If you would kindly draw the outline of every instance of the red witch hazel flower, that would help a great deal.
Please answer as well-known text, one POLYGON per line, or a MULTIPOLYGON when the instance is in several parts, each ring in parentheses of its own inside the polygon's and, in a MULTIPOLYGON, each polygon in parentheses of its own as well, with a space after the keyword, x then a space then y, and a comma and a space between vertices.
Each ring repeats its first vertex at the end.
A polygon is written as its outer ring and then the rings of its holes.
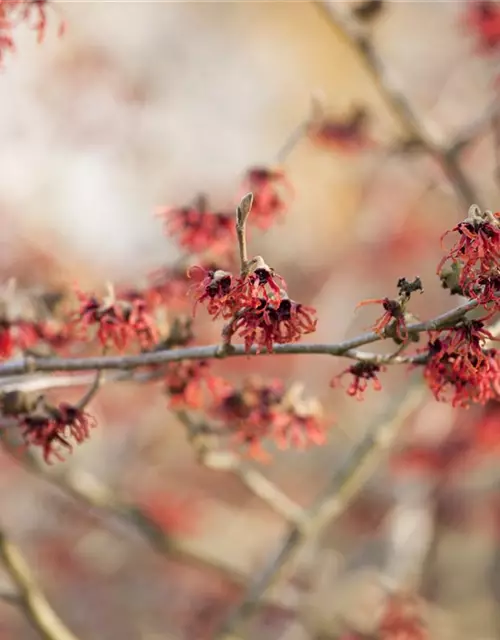
POLYGON ((240 305, 240 300, 234 295, 233 276, 228 272, 218 269, 206 269, 200 266, 193 266, 188 271, 188 276, 197 282, 191 288, 195 298, 195 304, 193 310, 194 317, 198 303, 206 303, 206 307, 209 314, 215 318, 220 315, 224 318, 232 317, 238 309, 240 305))
POLYGON ((45 407, 44 413, 28 415, 20 418, 20 425, 25 443, 30 446, 41 447, 45 462, 51 465, 51 457, 64 461, 60 451, 61 447, 65 448, 71 453, 73 449, 70 439, 79 444, 88 439, 90 434, 90 429, 96 426, 94 418, 85 412, 69 404, 63 403, 57 407, 45 407))
POLYGON ((316 311, 313 307, 302 305, 284 296, 280 301, 269 300, 264 298, 260 298, 257 306, 240 311, 236 319, 232 324, 230 330, 231 335, 235 334, 244 339, 245 349, 248 353, 255 344, 258 352, 264 347, 270 354, 273 350, 273 344, 282 344, 296 342, 305 334, 311 333, 316 330, 317 321, 315 317, 316 311))
POLYGON ((146 303, 139 294, 135 294, 128 300, 115 301, 113 292, 111 292, 107 299, 101 303, 96 297, 77 292, 80 303, 80 308, 76 315, 76 321, 83 329, 92 326, 97 326, 97 336, 103 347, 112 344, 121 351, 126 347, 130 339, 137 338, 142 348, 150 348, 158 342, 158 332, 148 312, 146 303))
POLYGON ((487 53, 496 52, 500 46, 500 7, 497 2, 486 0, 482 1, 474 0, 469 0, 467 6, 464 18, 465 25, 477 37, 480 51, 487 53))
POLYGON ((498 308, 498 295, 500 280, 500 213, 493 213, 489 211, 481 212, 477 205, 470 206, 468 217, 451 230, 445 233, 442 238, 452 232, 456 232, 460 235, 457 242, 438 264, 437 273, 440 274, 445 263, 450 260, 460 272, 458 283, 465 294, 485 306, 493 303, 493 309, 498 308))
POLYGON ((187 297, 190 287, 189 278, 185 269, 173 267, 163 267, 152 272, 149 276, 150 287, 145 293, 145 298, 149 306, 153 308, 161 304, 166 306, 170 309, 186 306, 187 297))
POLYGON ((395 594, 390 597, 379 627, 379 637, 383 640, 427 640, 429 637, 428 630, 424 622, 420 609, 420 603, 416 597, 404 594, 395 594))
POLYGON ((372 144, 367 132, 366 127, 368 120, 368 114, 364 108, 355 108, 348 117, 343 119, 323 118, 311 127, 309 135, 312 141, 316 144, 331 150, 337 150, 345 152, 355 152, 368 147, 372 144))
POLYGON ((348 368, 340 374, 333 378, 330 386, 335 387, 340 384, 343 377, 348 374, 352 375, 353 379, 347 390, 347 394, 354 397, 358 400, 363 400, 366 389, 370 380, 372 381, 372 385, 374 390, 378 391, 382 389, 382 385, 378 377, 378 372, 385 371, 385 367, 369 362, 358 362, 348 368))
POLYGON ((374 326, 373 331, 380 335, 386 334, 397 342, 401 343, 405 343, 410 337, 407 330, 405 308, 413 292, 423 291, 421 279, 417 276, 413 281, 409 281, 404 278, 399 279, 397 285, 399 291, 398 300, 386 298, 380 299, 371 299, 360 302, 355 309, 370 304, 382 304, 384 309, 384 313, 374 326))
POLYGON ((64 349, 70 345, 74 338, 74 327, 70 324, 66 324, 53 319, 49 319, 35 324, 34 327, 39 341, 46 344, 53 349, 60 351, 64 349))
POLYGON ((248 262, 249 272, 244 276, 236 278, 226 271, 193 267, 188 274, 199 281, 193 287, 195 298, 195 308, 198 303, 206 303, 208 312, 215 318, 220 316, 231 321, 225 331, 224 339, 230 339, 234 335, 242 336, 248 351, 255 343, 259 348, 264 347, 271 352, 273 343, 297 342, 304 334, 313 332, 316 328, 315 309, 290 300, 285 290, 281 288, 286 286, 285 280, 268 267, 262 257, 258 256, 248 262))
POLYGON ((40 338, 36 327, 33 323, 21 320, 10 321, 5 318, 0 318, 0 359, 7 359, 13 356, 18 349, 23 352, 33 347, 39 342, 40 338))
POLYGON ((472 403, 483 404, 489 400, 500 396, 500 360, 498 352, 494 349, 485 349, 485 341, 496 339, 484 327, 483 322, 478 320, 468 321, 462 326, 442 332, 436 337, 432 336, 429 345, 429 356, 424 371, 424 376, 436 399, 440 401, 449 399, 450 393, 452 406, 467 407, 472 403))
POLYGON ((165 386, 165 390, 171 400, 169 404, 170 408, 189 407, 196 409, 201 409, 205 403, 204 392, 206 388, 215 400, 227 389, 227 383, 221 378, 211 374, 209 363, 206 361, 179 361, 169 363, 164 380, 165 386))
POLYGON ((326 440, 325 430, 322 418, 322 408, 319 402, 314 398, 303 399, 303 385, 296 384, 292 386, 284 396, 281 413, 275 417, 270 435, 280 449, 285 449, 290 447, 302 449, 312 444, 321 445, 325 444, 326 440))
POLYGON ((271 268, 267 265, 261 256, 257 256, 248 263, 249 272, 245 278, 239 280, 239 285, 235 290, 244 292, 245 296, 255 300, 259 295, 269 300, 271 298, 277 300, 281 299, 283 292, 286 288, 285 280, 271 268))
POLYGON ((11 333, 11 326, 9 322, 3 319, 0 323, 0 358, 7 359, 11 357, 14 349, 13 339, 11 333))
POLYGON ((243 193, 251 192, 253 196, 252 212, 250 221, 262 230, 266 230, 274 224, 277 220, 282 219, 288 208, 290 202, 294 195, 294 189, 281 168, 253 167, 246 174, 242 187, 243 193))
POLYGON ((182 207, 165 207, 160 209, 157 215, 163 218, 165 222, 164 228, 167 235, 176 236, 178 241, 179 245, 191 253, 198 254, 210 251, 215 254, 224 255, 232 250, 236 237, 233 214, 224 213, 216 213, 209 211, 207 200, 201 195, 193 205, 182 207))
POLYGON ((125 318, 131 334, 136 336, 141 347, 146 350, 151 348, 156 345, 159 339, 159 333, 157 328, 150 313, 148 304, 141 293, 136 291, 130 291, 122 293, 120 303, 123 309, 123 314, 125 318))
POLYGON ((269 458, 263 447, 265 440, 274 441, 279 448, 296 447, 302 448, 310 444, 323 444, 325 440, 324 428, 321 418, 321 406, 314 400, 302 400, 302 387, 295 386, 286 391, 282 381, 276 380, 266 383, 257 378, 250 378, 245 381, 240 389, 228 389, 211 410, 211 415, 222 423, 223 431, 227 431, 236 445, 242 445, 249 456, 266 462, 269 458))
POLYGON ((400 302, 396 300, 392 300, 386 297, 382 299, 372 299, 363 301, 357 304, 356 308, 370 304, 382 304, 385 313, 380 318, 373 327, 375 333, 382 335, 389 330, 393 330, 395 338, 402 342, 406 342, 408 338, 408 333, 403 308, 400 302))

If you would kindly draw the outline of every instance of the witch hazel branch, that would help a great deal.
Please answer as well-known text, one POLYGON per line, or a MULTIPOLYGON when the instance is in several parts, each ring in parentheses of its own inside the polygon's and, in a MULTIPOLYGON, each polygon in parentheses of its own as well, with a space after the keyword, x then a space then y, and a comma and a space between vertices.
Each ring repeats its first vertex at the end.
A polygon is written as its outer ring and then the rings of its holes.
MULTIPOLYGON (((381 315, 375 322, 372 331, 342 343, 321 345, 300 342, 304 336, 315 332, 317 324, 316 310, 289 297, 285 279, 266 263, 262 256, 248 257, 245 226, 251 219, 253 197, 249 193, 238 205, 233 225, 239 256, 239 272, 193 264, 187 270, 184 284, 193 301, 194 313, 201 304, 212 319, 222 321, 220 345, 190 347, 195 337, 191 321, 181 316, 169 325, 171 335, 164 336, 157 325, 158 312, 167 303, 165 289, 155 284, 147 289, 115 291, 112 286, 104 297, 77 291, 78 307, 54 323, 3 317, 1 341, 4 360, 20 349, 31 353, 22 360, 0 364, 0 377, 37 372, 53 373, 67 371, 146 370, 163 380, 171 409, 187 408, 206 415, 205 434, 242 446, 253 458, 265 458, 263 444, 270 440, 283 447, 325 442, 325 421, 318 403, 287 389, 283 382, 251 379, 238 388, 211 372, 209 359, 257 355, 262 358, 285 353, 338 355, 357 361, 331 380, 331 387, 338 387, 349 377, 347 394, 361 401, 369 386, 380 391, 385 370, 390 364, 421 368, 426 381, 437 400, 464 407, 498 397, 500 390, 500 358, 497 350, 489 346, 496 336, 487 328, 499 311, 500 214, 471 207, 467 218, 450 231, 457 239, 436 268, 445 288, 469 300, 428 322, 416 322, 409 309, 413 294, 423 294, 422 280, 401 278, 397 284, 398 296, 360 302, 381 306, 381 315), (77 358, 61 356, 80 342, 92 345, 96 340, 101 349, 118 351, 120 355, 105 355, 77 358), (381 340, 390 340, 396 347, 388 354, 361 352, 358 347, 381 340), (39 357, 36 350, 45 344, 54 352, 54 357, 39 357), (479 318, 469 319, 466 313, 476 308, 484 312, 479 318), (135 343, 141 351, 136 355, 123 355, 135 343), (413 347, 425 332, 427 336, 426 346, 413 347), (450 272, 455 278, 450 286, 450 272)), ((87 440, 96 422, 81 403, 51 406, 41 397, 30 403, 22 393, 2 395, 2 415, 16 419, 26 446, 40 448, 47 463, 63 458, 61 449, 71 453, 73 446, 87 440)), ((92 386, 92 394, 97 393, 100 383, 92 386)))
MULTIPOLYGON (((142 372, 163 383, 169 407, 203 413, 206 431, 218 439, 228 438, 259 458, 263 443, 270 440, 282 447, 325 442, 325 420, 316 400, 306 399, 279 380, 266 381, 253 378, 238 386, 212 373, 210 359, 288 354, 322 354, 349 358, 354 362, 330 381, 333 388, 340 388, 347 379, 347 394, 361 401, 369 388, 380 391, 387 366, 401 365, 419 369, 437 400, 464 407, 498 397, 500 389, 499 354, 490 344, 496 340, 491 327, 498 312, 500 215, 472 205, 466 218, 445 235, 455 234, 456 241, 436 268, 445 289, 467 300, 443 315, 421 322, 410 313, 413 296, 424 292, 420 278, 399 278, 396 296, 362 301, 358 306, 375 305, 381 309, 371 331, 342 342, 319 345, 302 339, 315 332, 318 321, 316 309, 291 297, 284 277, 267 264, 264 256, 248 256, 247 233, 251 225, 263 231, 283 220, 295 192, 287 175, 285 160, 302 138, 315 144, 328 142, 328 148, 343 151, 374 146, 367 131, 369 115, 362 107, 344 121, 326 116, 317 105, 310 117, 299 126, 277 155, 281 164, 252 166, 242 176, 236 213, 214 209, 204 193, 185 206, 163 207, 158 213, 167 234, 175 238, 185 254, 176 264, 159 268, 148 276, 146 287, 108 287, 105 295, 72 288, 29 300, 29 312, 14 314, 6 303, 0 319, 0 377, 45 373, 96 371, 96 381, 78 403, 53 405, 43 397, 25 399, 22 392, 2 394, 2 414, 17 423, 25 446, 40 449, 46 462, 62 459, 78 444, 87 440, 98 423, 87 412, 88 399, 95 396, 103 385, 102 371, 142 372), (199 345, 193 316, 203 306, 211 319, 222 324, 218 345, 199 345), (363 346, 382 340, 393 345, 387 354, 359 350, 363 346), (192 313, 185 307, 188 293, 194 303, 192 313), (483 312, 471 320, 467 314, 475 308, 483 312)), ((19 2, 0 3, 3 13, 3 50, 8 51, 15 15, 27 20, 35 13, 34 29, 42 35, 45 27, 45 3, 19 2)), ((423 137, 405 102, 401 104, 385 90, 402 122, 419 141, 423 137)), ((380 63, 372 50, 363 48, 347 27, 345 33, 375 77, 380 63)), ((328 17, 337 30, 337 16, 328 17)), ((463 200, 471 189, 462 189, 463 200)))

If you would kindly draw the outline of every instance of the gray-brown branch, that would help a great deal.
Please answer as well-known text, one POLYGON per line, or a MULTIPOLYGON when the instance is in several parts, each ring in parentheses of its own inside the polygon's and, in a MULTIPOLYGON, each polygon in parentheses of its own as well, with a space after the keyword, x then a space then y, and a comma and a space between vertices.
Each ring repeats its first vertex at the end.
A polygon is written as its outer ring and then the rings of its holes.
MULTIPOLYGON (((137 355, 76 358, 39 358, 28 356, 19 361, 12 361, 0 365, 0 377, 28 374, 39 372, 62 372, 98 370, 128 370, 159 365, 182 360, 204 360, 221 357, 220 344, 159 351, 137 355)), ((380 364, 386 363, 397 364, 411 363, 414 359, 410 356, 395 357, 391 354, 382 355, 358 351, 358 347, 385 339, 387 336, 374 332, 367 332, 356 337, 337 343, 326 344, 310 343, 275 344, 272 353, 277 355, 294 354, 317 354, 348 357, 352 359, 380 364)), ((451 326, 461 320, 467 312, 477 307, 477 301, 471 300, 428 321, 410 324, 407 328, 409 335, 436 330, 451 326)), ((246 351, 243 345, 235 345, 233 349, 223 355, 223 357, 238 357, 257 354, 256 346, 246 351)), ((267 355, 267 351, 263 348, 262 355, 267 355)))

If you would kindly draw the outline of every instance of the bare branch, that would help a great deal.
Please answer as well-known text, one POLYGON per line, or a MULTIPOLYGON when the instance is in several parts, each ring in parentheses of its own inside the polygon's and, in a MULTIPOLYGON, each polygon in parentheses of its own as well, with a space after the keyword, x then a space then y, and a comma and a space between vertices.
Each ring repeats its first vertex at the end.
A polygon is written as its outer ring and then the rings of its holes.
MULTIPOLYGON (((102 370, 128 370, 159 365, 176 361, 221 358, 220 345, 208 345, 145 353, 133 356, 110 356, 79 358, 36 358, 29 356, 20 361, 9 362, 0 365, 0 378, 9 376, 40 372, 60 372, 102 370)), ((413 361, 407 357, 398 357, 394 358, 392 354, 382 355, 357 351, 357 347, 379 341, 386 338, 385 334, 379 334, 375 332, 368 332, 348 340, 333 344, 293 343, 273 346, 273 354, 318 354, 347 357, 353 359, 381 364, 385 362, 404 364, 413 361)), ((446 327, 461 320, 466 313, 478 306, 476 301, 471 300, 428 321, 407 325, 408 332, 415 334, 446 327)), ((247 352, 243 345, 236 345, 223 356, 228 357, 255 355, 257 350, 255 346, 247 352)), ((263 350, 262 355, 269 353, 263 350)))
POLYGON ((248 465, 246 465, 230 452, 211 452, 205 456, 203 463, 206 467, 213 470, 232 471, 249 490, 264 502, 270 506, 272 510, 279 514, 288 521, 295 524, 300 528, 305 519, 305 515, 304 510, 279 489, 275 484, 270 481, 261 473, 248 465))
POLYGON ((291 570, 298 553, 306 539, 320 530, 333 518, 338 517, 357 494, 380 463, 380 459, 392 444, 402 423, 420 404, 425 392, 423 381, 419 377, 409 388, 405 388, 403 397, 397 398, 385 419, 374 425, 360 443, 356 445, 343 466, 335 472, 326 488, 308 511, 307 525, 301 528, 295 525, 291 527, 276 552, 270 557, 263 570, 250 585, 242 601, 231 613, 225 621, 216 636, 218 640, 235 640, 241 637, 240 630, 244 622, 249 619, 258 607, 262 597, 268 590, 287 570, 291 570))
POLYGON ((271 509, 288 521, 300 525, 304 518, 304 513, 302 508, 294 502, 273 483, 261 473, 243 461, 235 454, 229 451, 212 451, 205 445, 203 437, 204 429, 204 424, 195 423, 189 413, 183 410, 179 410, 174 413, 187 429, 188 435, 199 455, 199 462, 210 470, 232 472, 250 492, 267 504, 271 509))
POLYGON ((28 451, 21 458, 13 452, 5 436, 5 428, 0 433, 3 447, 6 453, 27 471, 41 480, 53 486, 86 507, 106 513, 110 517, 134 528, 152 547, 157 552, 195 567, 219 572, 228 580, 234 584, 241 585, 245 583, 245 576, 236 569, 222 563, 216 558, 207 557, 197 550, 192 548, 182 540, 168 536, 154 520, 138 505, 128 504, 120 500, 112 490, 90 474, 84 472, 67 470, 51 474, 47 474, 42 463, 28 451))
POLYGON ((19 604, 25 612, 27 617, 40 636, 46 640, 78 640, 76 636, 69 630, 54 612, 34 578, 27 563, 15 545, 8 540, 4 532, 0 530, 0 558, 7 572, 19 591, 19 604))
POLYGON ((442 148, 433 141, 426 131, 406 97, 389 79, 382 62, 370 41, 356 28, 356 24, 350 18, 345 16, 334 3, 323 0, 313 0, 314 5, 335 32, 336 36, 349 45, 359 60, 402 129, 403 133, 414 146, 419 147, 431 156, 442 169, 452 186, 465 212, 473 202, 481 206, 476 191, 462 170, 455 152, 442 148))

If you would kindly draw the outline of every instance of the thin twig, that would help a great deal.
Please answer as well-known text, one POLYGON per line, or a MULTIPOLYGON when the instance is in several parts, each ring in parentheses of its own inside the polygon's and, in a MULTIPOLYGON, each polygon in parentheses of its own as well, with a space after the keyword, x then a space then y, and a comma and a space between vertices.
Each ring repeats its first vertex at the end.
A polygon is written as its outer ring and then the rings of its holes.
POLYGON ((405 388, 403 397, 397 397, 388 412, 389 416, 375 424, 349 454, 344 465, 334 473, 326 488, 308 511, 307 524, 300 527, 296 525, 291 527, 276 552, 270 557, 263 570, 250 585, 243 599, 223 623, 216 637, 219 640, 233 640, 241 637, 241 627, 258 608, 262 597, 268 590, 285 572, 291 569, 303 544, 308 537, 315 534, 334 518, 339 516, 363 487, 368 479, 380 463, 381 456, 389 449, 405 419, 418 407, 424 396, 425 386, 419 377, 409 389, 405 388))
POLYGON ((28 472, 72 498, 88 509, 95 509, 126 525, 131 526, 150 544, 155 551, 195 567, 218 572, 235 585, 243 585, 246 577, 237 570, 215 558, 211 558, 192 548, 182 540, 171 537, 139 506, 121 501, 114 491, 92 475, 82 471, 66 470, 52 474, 47 474, 44 465, 27 450, 22 456, 16 454, 6 436, 6 429, 1 429, 0 434, 1 442, 6 453, 28 472))
POLYGON ((318 116, 319 105, 317 100, 314 96, 311 101, 310 115, 296 127, 289 135, 279 150, 276 154, 276 162, 281 164, 286 160, 298 143, 309 131, 312 123, 318 116))
POLYGON ((305 518, 304 510, 279 489, 275 484, 270 481, 261 473, 255 469, 239 460, 235 455, 230 452, 210 452, 204 458, 203 463, 208 469, 223 471, 232 471, 250 491, 264 502, 270 506, 272 510, 280 515, 290 523, 294 523, 300 527, 305 518))
MULTIPOLYGON (((131 356, 117 356, 74 358, 36 358, 28 356, 22 360, 0 364, 0 377, 27 374, 38 372, 59 372, 99 370, 128 370, 159 365, 180 360, 203 360, 221 357, 220 345, 209 345, 160 351, 131 356)), ((280 344, 273 347, 273 354, 279 355, 290 354, 319 354, 344 357, 376 363, 383 363, 388 359, 395 363, 405 364, 411 361, 407 357, 393 358, 392 354, 385 356, 357 351, 357 347, 385 339, 386 335, 373 332, 368 332, 338 343, 327 344, 301 343, 280 344)), ((415 334, 439 329, 460 321, 466 313, 479 305, 474 299, 428 321, 410 324, 407 328, 409 333, 415 334)), ((236 345, 223 356, 228 357, 256 355, 258 347, 254 347, 247 351, 243 345, 236 345)), ((267 350, 262 350, 262 355, 268 354, 267 350)))
POLYGON ((420 148, 431 156, 441 168, 453 187, 465 211, 473 204, 477 204, 482 208, 479 198, 474 188, 460 167, 459 160, 454 147, 450 150, 442 148, 432 140, 426 131, 406 97, 388 78, 383 63, 371 43, 356 27, 355 23, 344 15, 334 3, 323 0, 312 0, 314 6, 334 31, 337 37, 349 45, 354 52, 402 129, 404 134, 413 145, 420 148))
POLYGON ((486 133, 488 126, 494 126, 500 116, 500 101, 496 97, 478 117, 464 127, 459 133, 449 147, 449 153, 456 156, 463 152, 471 143, 475 142, 482 133, 486 133))
MULTIPOLYGON (((93 382, 87 391, 77 403, 76 408, 82 412, 97 393, 102 384, 104 380, 104 370, 98 370, 96 374, 93 382)), ((104 356, 107 350, 105 346, 103 350, 103 354, 104 356)))
POLYGON ((4 532, 0 530, 0 559, 7 572, 19 591, 19 603, 34 628, 44 640, 78 640, 76 636, 65 626, 51 607, 42 591, 35 580, 27 563, 15 545, 8 540, 4 532))
POLYGON ((219 471, 232 472, 249 491, 264 502, 275 512, 279 514, 289 522, 299 524, 304 520, 304 510, 292 500, 273 483, 257 470, 244 462, 234 453, 230 451, 216 451, 210 450, 204 441, 204 423, 196 423, 186 410, 178 410, 174 413, 187 430, 188 436, 198 454, 199 462, 208 469, 219 471))

